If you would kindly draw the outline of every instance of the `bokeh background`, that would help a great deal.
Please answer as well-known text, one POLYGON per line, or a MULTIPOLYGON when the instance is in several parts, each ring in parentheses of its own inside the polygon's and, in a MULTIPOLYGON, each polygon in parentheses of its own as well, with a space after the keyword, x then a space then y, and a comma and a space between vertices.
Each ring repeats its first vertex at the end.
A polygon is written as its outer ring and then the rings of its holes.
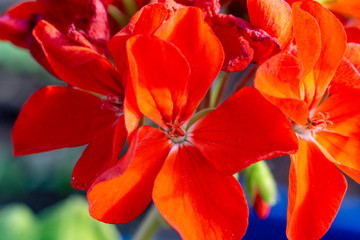
MULTIPOLYGON (((50 75, 34 60, 26 50, 17 48, 7 42, 0 42, 0 240, 35 240, 39 239, 50 240, 54 239, 71 240, 109 240, 130 239, 136 230, 144 214, 134 221, 128 224, 115 226, 94 221, 89 215, 85 192, 73 190, 70 183, 72 170, 84 147, 58 150, 50 152, 14 158, 12 154, 11 129, 22 106, 26 101, 37 89, 49 85, 62 85, 63 83, 50 75)), ((248 233, 244 239, 285 239, 288 173, 290 161, 288 157, 284 157, 267 161, 274 175, 278 185, 278 200, 267 220, 258 220, 251 211, 248 233)), ((338 215, 331 229, 323 239, 360 239, 360 223, 358 219, 360 215, 360 187, 349 178, 349 189, 338 215)), ((180 239, 176 232, 164 226, 157 235, 157 239, 180 239)), ((18 2, 13 0, 0 0, 0 14, 10 6, 18 2)))

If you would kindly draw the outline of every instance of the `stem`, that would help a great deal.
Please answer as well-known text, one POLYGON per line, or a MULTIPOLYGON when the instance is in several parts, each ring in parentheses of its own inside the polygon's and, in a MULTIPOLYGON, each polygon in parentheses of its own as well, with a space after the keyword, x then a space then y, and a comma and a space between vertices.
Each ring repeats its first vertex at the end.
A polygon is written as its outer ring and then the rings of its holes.
POLYGON ((220 72, 219 76, 218 76, 214 86, 211 92, 210 101, 210 103, 209 107, 212 108, 216 108, 219 103, 223 95, 225 90, 225 86, 227 85, 230 75, 230 73, 226 72, 220 72))
POLYGON ((160 227, 161 225, 162 218, 160 214, 155 205, 152 205, 139 227, 136 233, 132 239, 133 240, 148 240, 152 239, 160 227))
POLYGON ((239 84, 234 88, 236 90, 233 92, 236 92, 242 88, 246 86, 247 83, 251 81, 257 69, 257 66, 255 65, 252 66, 249 66, 249 70, 246 72, 244 78, 243 76, 241 80, 239 80, 239 84))

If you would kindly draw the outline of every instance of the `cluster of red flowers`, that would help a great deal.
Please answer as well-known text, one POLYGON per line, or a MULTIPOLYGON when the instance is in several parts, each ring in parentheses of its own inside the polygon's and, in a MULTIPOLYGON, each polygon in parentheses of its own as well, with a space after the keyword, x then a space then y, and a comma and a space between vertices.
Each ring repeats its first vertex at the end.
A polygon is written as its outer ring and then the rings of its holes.
MULTIPOLYGON (((0 39, 7 40, 20 47, 28 48, 35 59, 53 75, 65 82, 68 86, 47 86, 33 94, 23 108, 13 128, 14 152, 17 156, 67 147, 88 145, 73 170, 72 186, 87 191, 91 216, 106 223, 126 223, 138 217, 152 200, 163 217, 185 239, 239 239, 245 234, 248 223, 248 208, 242 188, 233 175, 256 162, 290 153, 291 160, 287 230, 288 239, 319 239, 327 232, 339 208, 347 187, 342 171, 360 184, 360 23, 360 1, 341 0, 323 5, 315 1, 255 0, 240 1, 172 0, 161 0, 157 2, 106 0, 38 0, 33 2, 24 2, 10 9, 0 17, 0 39), (210 103, 211 94, 219 98, 214 101, 220 103, 221 94, 215 95, 212 86, 215 79, 224 88, 227 83, 219 72, 235 72, 243 70, 248 67, 256 70, 253 87, 240 84, 232 89, 232 95, 219 106, 210 103), (124 156, 119 157, 127 140, 129 146, 124 156)), ((244 80, 250 80, 254 71, 244 80)))

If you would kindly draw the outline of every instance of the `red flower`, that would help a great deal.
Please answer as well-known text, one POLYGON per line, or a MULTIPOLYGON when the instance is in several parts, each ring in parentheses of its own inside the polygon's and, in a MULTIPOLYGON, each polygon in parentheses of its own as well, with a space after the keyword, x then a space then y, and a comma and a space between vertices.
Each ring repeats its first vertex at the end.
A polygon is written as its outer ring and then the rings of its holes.
POLYGON ((221 68, 224 55, 219 41, 204 21, 200 10, 196 8, 183 8, 176 11, 173 16, 156 30, 153 35, 137 35, 127 40, 127 47, 130 73, 140 111, 160 127, 160 129, 149 126, 140 127, 131 143, 129 151, 119 163, 104 173, 95 182, 88 192, 90 214, 95 218, 108 223, 124 223, 134 219, 143 212, 152 199, 162 215, 180 234, 184 239, 239 239, 244 235, 247 225, 248 210, 241 186, 232 175, 236 172, 257 161, 295 151, 297 147, 296 138, 287 119, 274 107, 270 104, 253 88, 245 88, 231 97, 217 109, 195 122, 191 117, 221 68))
POLYGON ((72 185, 78 189, 87 189, 98 175, 116 162, 126 138, 126 132, 124 125, 123 106, 122 106, 124 91, 118 73, 109 61, 90 47, 81 45, 68 38, 47 22, 41 21, 36 26, 33 33, 52 68, 60 78, 70 85, 69 87, 52 86, 41 89, 30 98, 23 108, 15 124, 13 131, 14 152, 16 156, 46 151, 61 148, 79 146, 89 144, 74 169, 72 185))
POLYGON ((337 69, 343 58, 346 47, 346 35, 341 23, 326 9, 318 3, 311 1, 293 4, 293 15, 295 38, 297 46, 297 57, 284 54, 277 55, 270 59, 260 66, 256 75, 255 85, 269 101, 280 108, 293 122, 293 128, 299 139, 299 151, 291 157, 288 215, 287 222, 287 235, 289 239, 320 239, 329 228, 339 208, 347 187, 346 181, 339 169, 360 183, 360 151, 360 115, 358 109, 360 98, 360 91, 349 87, 340 91, 335 91, 329 98, 327 89, 337 69))

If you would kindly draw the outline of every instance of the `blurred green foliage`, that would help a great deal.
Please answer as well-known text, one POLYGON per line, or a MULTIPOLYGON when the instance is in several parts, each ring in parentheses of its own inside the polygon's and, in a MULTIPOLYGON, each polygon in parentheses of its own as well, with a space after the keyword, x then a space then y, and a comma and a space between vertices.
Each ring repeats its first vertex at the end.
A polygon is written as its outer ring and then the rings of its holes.
POLYGON ((99 222, 90 217, 88 211, 88 205, 86 201, 83 197, 74 195, 65 200, 60 202, 55 205, 40 212, 38 216, 34 215, 32 211, 25 205, 19 204, 12 204, 5 207, 0 211, 0 233, 1 239, 12 240, 120 240, 121 238, 115 226, 99 222))

